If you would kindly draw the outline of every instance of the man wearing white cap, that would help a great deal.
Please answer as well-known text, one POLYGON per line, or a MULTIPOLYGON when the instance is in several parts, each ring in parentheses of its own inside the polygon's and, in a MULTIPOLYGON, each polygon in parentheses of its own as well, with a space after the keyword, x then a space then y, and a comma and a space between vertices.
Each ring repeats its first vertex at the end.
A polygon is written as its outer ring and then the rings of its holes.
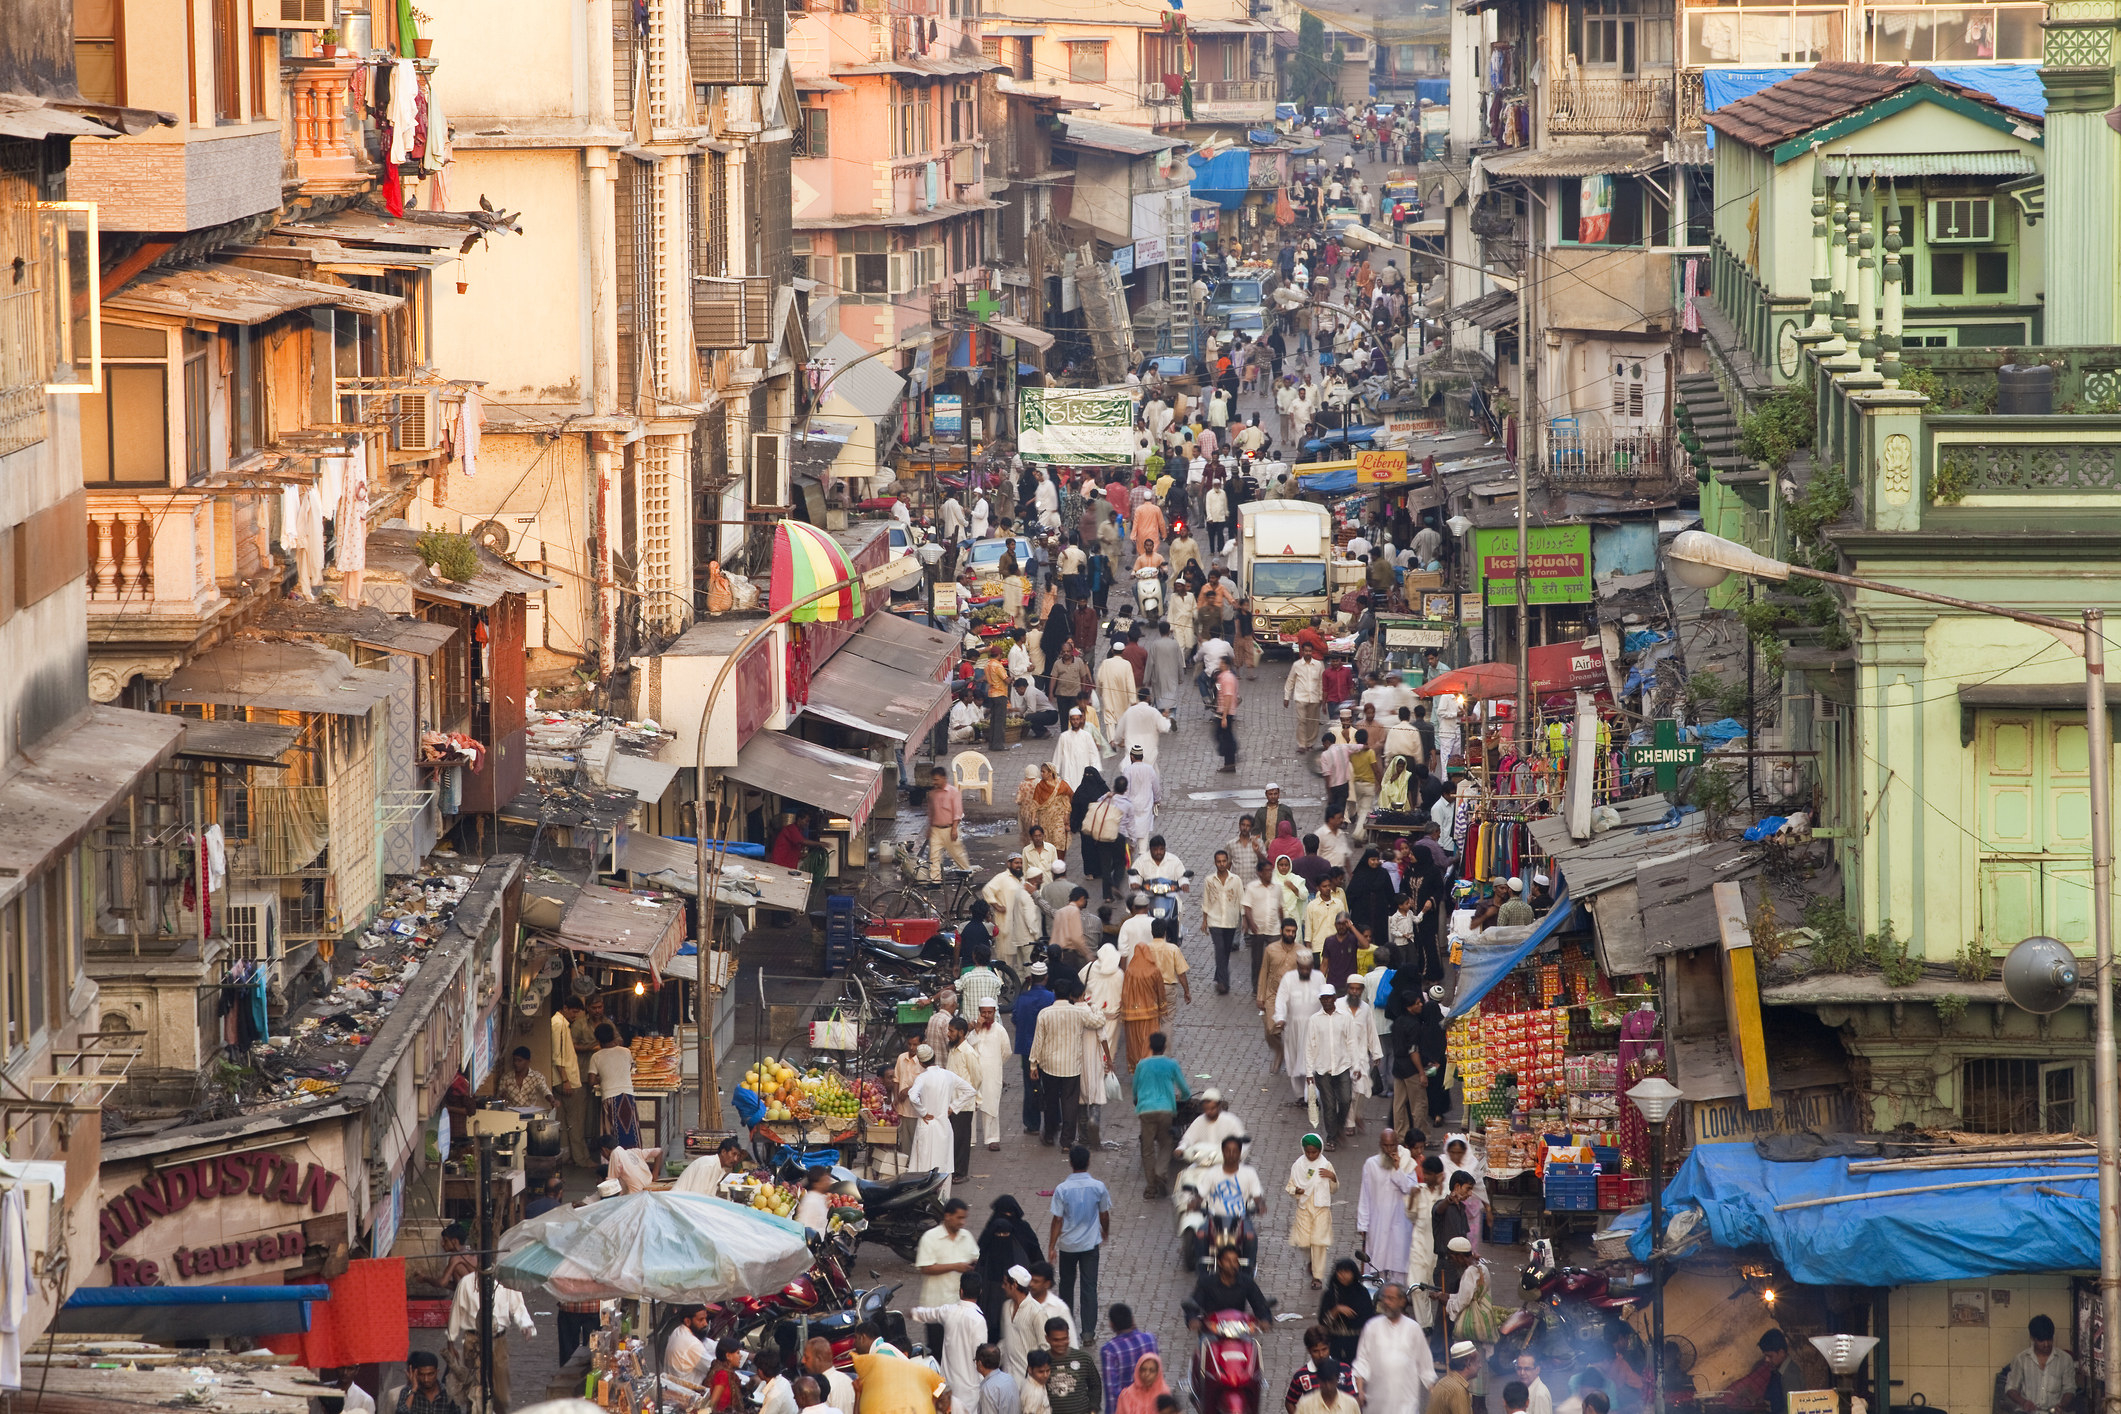
POLYGON ((999 1151, 1001 1138, 1000 1106, 1005 1068, 1013 1047, 1012 1038, 998 1020, 998 999, 993 996, 983 996, 977 1002, 976 1021, 968 1039, 968 1046, 978 1054, 981 1074, 978 1104, 974 1120, 973 1143, 982 1142, 981 1133, 988 1150, 999 1151))
POLYGON ((939 1169, 945 1177, 938 1198, 949 1200, 953 1165, 953 1131, 948 1117, 953 1105, 964 1099, 977 1099, 978 1091, 960 1076, 938 1065, 934 1049, 924 1042, 915 1052, 923 1067, 920 1076, 908 1087, 907 1100, 916 1125, 908 1170, 916 1173, 939 1169))
POLYGON ((1191 1122, 1178 1143, 1181 1155, 1190 1153, 1197 1145, 1207 1145, 1219 1153, 1222 1140, 1227 1137, 1247 1138, 1247 1131, 1243 1121, 1224 1105, 1222 1091, 1211 1087, 1200 1094, 1201 1113, 1191 1122))
POLYGON ((1273 1024, 1281 1033, 1284 1070, 1291 1083, 1295 1104, 1303 1104, 1308 1068, 1307 1032, 1320 1015, 1317 998, 1324 979, 1313 969, 1314 955, 1308 948, 1298 948, 1294 970, 1284 975, 1277 990, 1272 1016, 1273 1024))
POLYGON ((1052 761, 1055 770, 1073 791, 1079 787, 1085 772, 1098 766, 1101 760, 1095 737, 1087 728, 1082 708, 1076 707, 1069 710, 1067 728, 1056 738, 1052 761))
MULTIPOLYGON (((1430 1386, 1436 1382, 1436 1372, 1425 1330, 1407 1314, 1406 1290, 1396 1283, 1386 1285, 1379 1294, 1377 1315, 1362 1328, 1352 1369, 1358 1397, 1368 1409, 1406 1414, 1420 1414, 1430 1386)), ((1458 1414, 1471 1414, 1469 1405, 1458 1414)))
POLYGON ((1448 1345, 1447 1358, 1448 1371, 1429 1391, 1425 1414, 1472 1414, 1473 1406, 1471 1384, 1478 1370, 1481 1356, 1478 1344, 1468 1339, 1448 1345))
POLYGON ((1141 746, 1137 744, 1129 748, 1127 763, 1122 777, 1127 783, 1126 794, 1132 808, 1129 830, 1135 851, 1139 853, 1148 850, 1150 839, 1156 835, 1155 809, 1162 799, 1161 780, 1155 766, 1145 758, 1141 746))
POLYGON ((1536 920, 1533 909, 1523 896, 1524 883, 1516 877, 1508 877, 1501 881, 1501 885, 1507 892, 1507 897, 1498 910, 1496 917, 1496 926, 1515 927, 1531 926, 1536 920))

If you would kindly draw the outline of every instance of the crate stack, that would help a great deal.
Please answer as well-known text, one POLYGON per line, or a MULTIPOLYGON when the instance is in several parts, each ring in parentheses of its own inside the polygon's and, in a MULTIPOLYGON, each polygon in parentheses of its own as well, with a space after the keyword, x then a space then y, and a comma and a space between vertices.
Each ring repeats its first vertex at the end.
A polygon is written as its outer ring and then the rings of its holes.
POLYGON ((1544 1207, 1550 1212, 1595 1212, 1599 1206, 1599 1171, 1596 1162, 1565 1162, 1551 1161, 1546 1166, 1544 1176, 1544 1207))
POLYGON ((855 900, 852 896, 835 894, 827 897, 826 908, 824 969, 827 975, 835 974, 853 963, 857 938, 857 928, 855 916, 855 900))

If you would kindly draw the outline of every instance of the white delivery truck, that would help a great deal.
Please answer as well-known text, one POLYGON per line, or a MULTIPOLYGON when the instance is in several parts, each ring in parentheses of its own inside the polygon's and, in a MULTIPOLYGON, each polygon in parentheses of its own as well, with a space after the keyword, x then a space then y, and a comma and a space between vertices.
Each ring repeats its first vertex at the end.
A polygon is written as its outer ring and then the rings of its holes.
POLYGON ((1331 513, 1323 505, 1299 500, 1261 500, 1240 507, 1243 547, 1242 584, 1253 605, 1256 639, 1262 647, 1286 646, 1313 617, 1329 616, 1328 560, 1332 549, 1331 513))

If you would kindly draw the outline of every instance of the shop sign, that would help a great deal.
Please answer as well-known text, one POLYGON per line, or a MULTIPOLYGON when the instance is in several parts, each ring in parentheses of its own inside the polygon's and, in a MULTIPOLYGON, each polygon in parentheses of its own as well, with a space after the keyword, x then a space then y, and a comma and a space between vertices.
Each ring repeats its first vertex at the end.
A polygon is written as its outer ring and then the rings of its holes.
POLYGON ((1358 451, 1355 457, 1356 482, 1364 486, 1403 485, 1407 479, 1407 452, 1403 449, 1375 449, 1358 451))
POLYGON ((333 1167, 292 1153, 268 1151, 225 1155, 148 1171, 105 1204, 99 1216, 101 1247, 98 1262, 110 1264, 112 1286, 153 1285, 243 1271, 248 1268, 272 1269, 300 1263, 306 1243, 302 1222, 309 1216, 345 1212, 347 1195, 333 1167), (150 1246, 141 1240, 150 1231, 179 1245, 151 1248, 153 1254, 117 1255, 127 1246, 150 1246))
POLYGON ((1763 1135, 1807 1132, 1824 1133, 1850 1132, 1855 1128, 1856 1104, 1852 1092, 1842 1085, 1774 1092, 1770 1108, 1749 1111, 1742 1095, 1717 1100, 1689 1102, 1688 1126, 1691 1143, 1750 1142, 1763 1135))
POLYGON ((1529 653, 1530 687, 1537 692, 1608 686, 1603 651, 1596 639, 1586 644, 1573 642, 1532 648, 1529 653))
POLYGON ((1136 250, 1133 244, 1117 246, 1112 253, 1111 263, 1115 273, 1123 278, 1134 273, 1136 250))
POLYGON ((1818 1390, 1799 1390, 1786 1392, 1787 1414, 1839 1414, 1839 1393, 1832 1389, 1818 1390))
POLYGON ((1220 208, 1210 205, 1193 208, 1192 214, 1192 229, 1196 235, 1218 231, 1220 223, 1220 208))
POLYGON ((1699 764, 1702 750, 1698 744, 1681 745, 1631 745, 1623 748, 1623 767, 1629 770, 1646 767, 1691 767, 1699 764))
POLYGON ((1457 594, 1447 591, 1428 591, 1421 594, 1421 604, 1423 616, 1430 619, 1456 621, 1459 617, 1459 604, 1457 594))
POLYGON ((1133 266, 1135 270, 1143 270, 1166 263, 1169 257, 1163 236, 1150 236, 1137 240, 1133 245, 1133 266))
MULTIPOLYGON (((1529 571, 1528 604, 1586 603, 1592 600, 1591 565, 1591 531, 1588 525, 1529 527, 1525 533, 1529 571)), ((1513 526, 1476 531, 1476 557, 1479 577, 1492 603, 1515 604, 1519 531, 1513 526)))
POLYGON ((942 618, 955 618, 958 613, 958 586, 954 583, 938 583, 933 586, 933 615, 942 618))
POLYGON ((1405 648, 1433 648, 1442 649, 1449 646, 1455 634, 1455 627, 1447 621, 1438 622, 1410 619, 1394 619, 1384 621, 1384 644, 1388 649, 1405 648))
POLYGON ((962 436, 964 429, 962 399, 961 395, 937 393, 934 398, 933 431, 938 436, 962 436))

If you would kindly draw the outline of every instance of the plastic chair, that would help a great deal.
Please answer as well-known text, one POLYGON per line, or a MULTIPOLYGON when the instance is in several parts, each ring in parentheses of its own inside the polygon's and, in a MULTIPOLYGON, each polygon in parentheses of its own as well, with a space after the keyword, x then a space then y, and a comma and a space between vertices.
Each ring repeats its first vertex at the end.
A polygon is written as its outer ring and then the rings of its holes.
POLYGON ((965 797, 977 792, 984 803, 991 805, 993 801, 993 770, 989 759, 981 752, 968 750, 960 753, 951 760, 951 779, 965 797))

